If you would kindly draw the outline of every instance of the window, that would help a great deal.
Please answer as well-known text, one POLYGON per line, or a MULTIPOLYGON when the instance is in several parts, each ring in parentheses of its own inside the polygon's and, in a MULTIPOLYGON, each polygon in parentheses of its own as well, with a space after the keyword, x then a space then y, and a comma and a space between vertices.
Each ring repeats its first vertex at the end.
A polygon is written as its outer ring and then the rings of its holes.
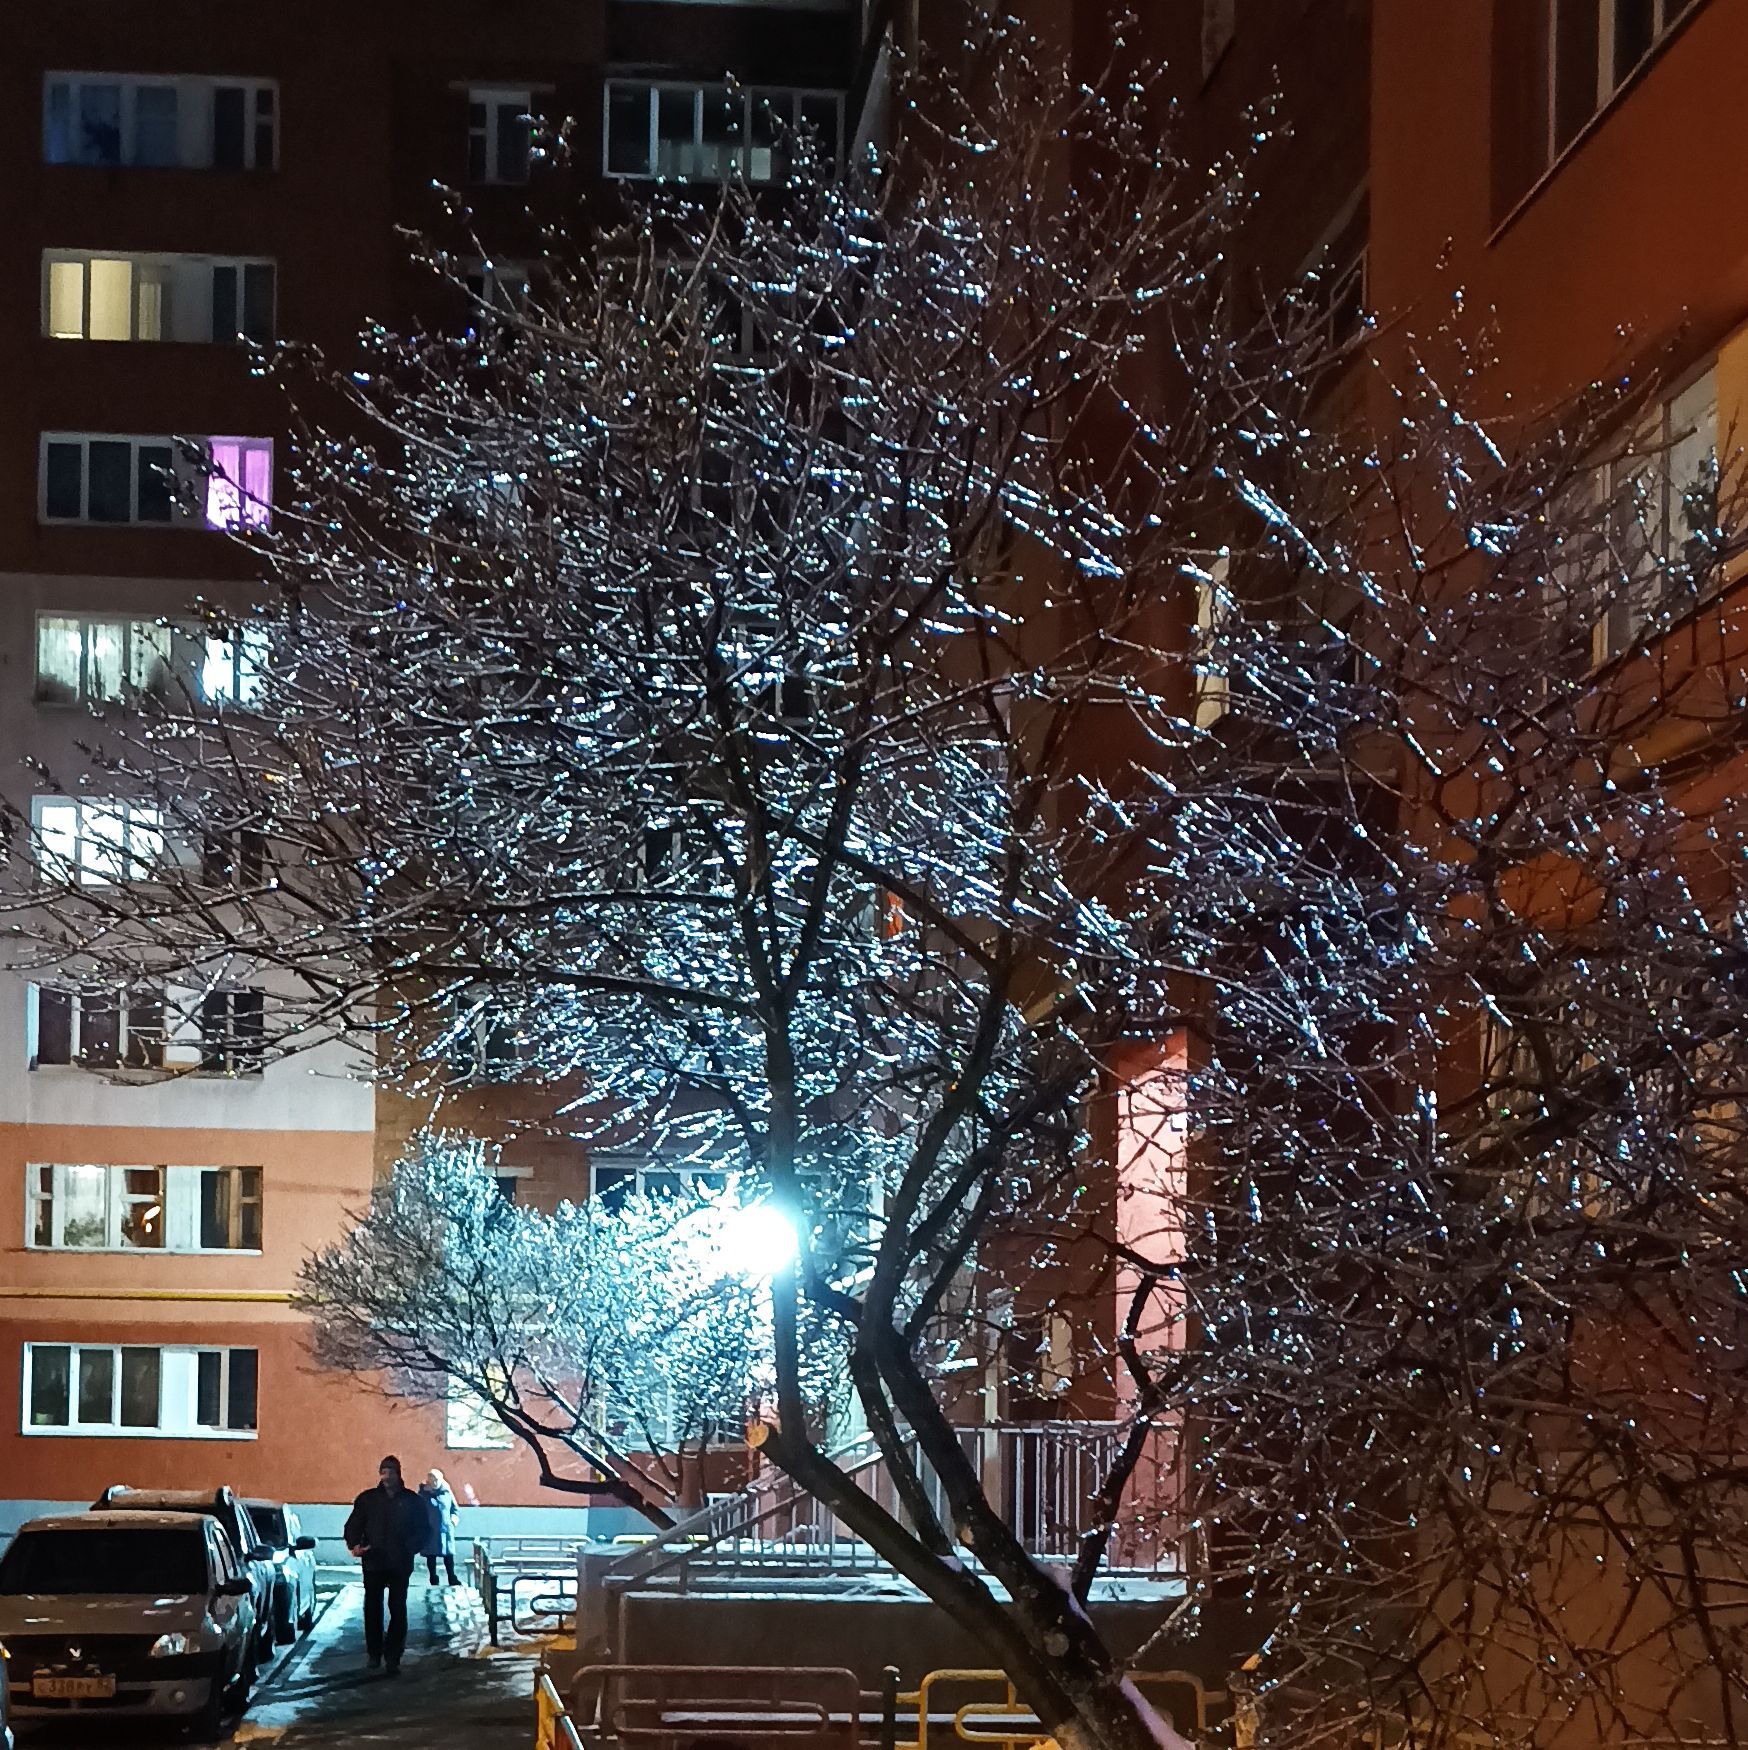
POLYGON ((717 1196, 729 1191, 737 1176, 726 1170, 676 1167, 659 1163, 631 1162, 609 1158, 593 1165, 591 1172, 592 1195, 610 1210, 619 1208, 633 1192, 652 1198, 717 1196))
POLYGON ((73 1066, 97 1069, 159 1069, 165 1064, 166 1034, 164 993, 149 986, 64 988, 32 986, 27 1017, 29 1067, 73 1066))
POLYGON ((258 1352, 248 1348, 215 1348, 196 1351, 195 1426, 204 1431, 253 1431, 257 1426, 258 1352))
POLYGON ((276 270, 272 261, 181 255, 115 255, 53 250, 43 256, 42 314, 44 335, 61 340, 233 342, 243 338, 263 342, 273 338, 276 270))
POLYGON ((147 1249, 176 1253, 261 1250, 262 1170, 259 1166, 140 1166, 31 1163, 27 1168, 26 1245, 32 1249, 123 1251, 147 1249))
POLYGON ((40 513, 43 520, 119 524, 168 524, 179 519, 173 484, 178 475, 176 448, 169 438, 92 437, 47 433, 42 440, 40 513))
POLYGON ((482 1398, 462 1387, 452 1386, 445 1408, 445 1445, 452 1450, 503 1450, 514 1446, 514 1438, 482 1398))
POLYGON ((195 1251, 230 1250, 260 1251, 262 1240, 262 1170, 258 1167, 169 1168, 174 1178, 192 1177, 197 1198, 198 1221, 195 1251))
POLYGON ((210 529, 266 529, 271 518, 272 440, 237 438, 212 438, 208 447, 212 471, 207 480, 205 498, 205 524, 210 529))
POLYGON ((604 119, 604 162, 609 176, 633 178, 650 177, 717 182, 740 176, 753 183, 774 183, 787 177, 789 143, 805 134, 826 164, 837 164, 841 150, 842 96, 837 92, 739 88, 612 81, 607 84, 604 119))
POLYGON ((278 89, 272 81, 60 72, 51 72, 44 77, 43 162, 61 166, 272 169, 276 161, 278 89))
POLYGON ((1494 200, 1499 218, 1572 146, 1592 120, 1674 29, 1697 9, 1697 0, 1494 0, 1494 200))
POLYGON ((91 887, 146 877, 163 856, 164 842, 161 815, 154 805, 115 799, 71 799, 38 797, 33 805, 42 868, 54 878, 91 887))
POLYGON ((1198 728, 1209 728, 1230 710, 1230 687, 1225 653, 1219 647, 1233 619, 1233 602, 1227 583, 1230 561, 1228 553, 1221 551, 1195 583, 1196 614, 1195 721, 1198 728))
POLYGON ((32 1163, 27 1168, 27 1244, 33 1248, 81 1250, 164 1250, 166 1234, 165 1168, 157 1167, 118 1167, 32 1163))
POLYGON ((96 705, 123 702, 138 695, 210 702, 245 700, 257 692, 265 647, 265 628, 244 628, 238 638, 221 638, 192 625, 45 612, 37 617, 36 701, 48 705, 96 705))
POLYGON ((256 1074, 262 1070, 264 1034, 264 995, 259 989, 227 988, 207 992, 201 997, 199 1015, 200 1041, 200 1067, 206 1071, 233 1075, 256 1074))
POLYGON ((43 521, 108 524, 185 525, 198 514, 207 529, 223 530, 265 528, 271 517, 273 441, 251 438, 174 439, 170 438, 48 433, 41 439, 39 515, 43 521))
POLYGON ((530 274, 526 265, 508 261, 496 262, 477 262, 465 272, 464 281, 468 292, 480 303, 505 312, 522 312, 528 308, 530 295, 530 274))
POLYGON ((529 90, 470 86, 468 93, 468 146, 467 179, 470 183, 520 184, 528 180, 532 137, 532 96, 529 90))
POLYGON ((1607 557, 1599 579, 1605 596, 1593 630, 1592 658, 1599 663, 1623 651, 1643 628, 1662 614, 1679 613, 1692 604, 1710 573, 1718 514, 1717 401, 1715 368, 1709 368, 1687 386, 1660 401, 1623 456, 1598 472, 1596 486, 1606 493, 1611 520, 1607 557))
POLYGON ((258 1355, 253 1348, 209 1348, 57 1343, 24 1344, 23 1429, 28 1434, 71 1435, 253 1435, 257 1427, 258 1355))

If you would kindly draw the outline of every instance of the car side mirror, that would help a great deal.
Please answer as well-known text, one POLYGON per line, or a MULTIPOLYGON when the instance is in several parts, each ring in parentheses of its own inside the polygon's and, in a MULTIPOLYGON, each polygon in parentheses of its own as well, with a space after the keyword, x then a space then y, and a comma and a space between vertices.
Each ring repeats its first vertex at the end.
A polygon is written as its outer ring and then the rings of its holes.
POLYGON ((247 1576, 233 1576, 222 1581, 218 1588, 218 1595, 228 1597, 244 1597, 251 1593, 251 1585, 247 1576))
POLYGON ((252 1562, 261 1562, 270 1561, 274 1555, 271 1548, 264 1544, 256 1544, 249 1551, 245 1559, 252 1562))
POLYGON ((296 1539, 293 1547, 299 1551, 314 1551, 317 1546, 316 1539, 309 1535, 301 1535, 296 1539))

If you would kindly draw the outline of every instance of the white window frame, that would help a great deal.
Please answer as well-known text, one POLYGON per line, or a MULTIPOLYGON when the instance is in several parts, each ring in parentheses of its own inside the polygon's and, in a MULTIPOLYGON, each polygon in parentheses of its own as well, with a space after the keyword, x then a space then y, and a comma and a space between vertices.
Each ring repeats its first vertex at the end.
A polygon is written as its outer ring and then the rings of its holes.
MULTIPOLYGON (((209 521, 207 506, 215 443, 234 444, 266 453, 271 490, 256 519, 241 518, 243 528, 269 526, 273 510, 271 488, 275 448, 273 438, 228 435, 180 438, 173 435, 66 431, 57 430, 40 433, 38 467, 38 521, 49 527, 192 529, 212 533, 233 532, 233 526, 209 521), (98 442, 130 445, 129 480, 129 515, 123 519, 93 518, 90 513, 90 447, 98 442), (51 515, 49 508, 49 457, 51 445, 78 445, 81 450, 80 512, 77 516, 51 515), (139 513, 139 452, 142 447, 170 450, 170 515, 165 518, 142 518, 139 513)), ((241 500, 243 482, 232 482, 241 500)))
POLYGON ((1703 0, 1653 0, 1653 23, 1646 48, 1640 59, 1617 74, 1615 64, 1621 0, 1540 0, 1545 8, 1547 80, 1546 97, 1546 133, 1540 176, 1575 146, 1597 117, 1652 58, 1672 31, 1694 13, 1703 0), (1560 64, 1560 16, 1563 6, 1598 6, 1595 84, 1588 116, 1576 126, 1570 139, 1561 142, 1559 108, 1562 68, 1560 64))
POLYGON ((168 1168, 141 1164, 119 1166, 79 1163, 28 1163, 26 1167, 25 1241, 27 1250, 99 1253, 157 1254, 173 1249, 169 1245, 168 1168), (69 1243, 65 1236, 71 1174, 98 1172, 104 1174, 104 1236, 100 1244, 69 1243), (124 1237, 126 1217, 132 1205, 155 1201, 159 1204, 159 1244, 151 1245, 130 1244, 124 1237), (155 1173, 157 1189, 148 1195, 128 1190, 128 1173, 155 1173), (36 1237, 46 1204, 50 1235, 46 1245, 36 1237))
POLYGON ((148 1438, 255 1440, 259 1433, 261 1384, 260 1350, 251 1346, 120 1344, 43 1340, 23 1343, 21 1375, 20 1429, 25 1436, 47 1438, 148 1438), (220 1354, 220 1403, 228 1414, 232 1356, 240 1349, 255 1354, 256 1384, 255 1427, 202 1425, 198 1420, 198 1365, 202 1353, 220 1354), (158 1356, 159 1400, 156 1424, 149 1426, 123 1425, 120 1421, 123 1352, 127 1350, 153 1351, 158 1356), (32 1410, 38 1351, 53 1349, 68 1351, 67 1420, 63 1423, 33 1424, 32 1410), (111 1357, 111 1415, 107 1422, 77 1422, 81 1355, 107 1352, 111 1357))
POLYGON ((25 1249, 46 1252, 238 1256, 260 1256, 264 1246, 240 1244, 245 1207, 252 1205, 257 1210, 256 1225, 264 1237, 264 1172, 258 1165, 168 1165, 144 1163, 27 1163, 25 1179, 25 1249), (69 1178, 75 1171, 105 1173, 106 1234, 101 1244, 72 1244, 65 1239, 69 1178), (128 1191, 126 1174, 150 1171, 158 1176, 156 1196, 162 1207, 159 1246, 128 1244, 123 1237, 123 1220, 128 1204, 150 1200, 143 1194, 128 1191), (201 1218, 205 1178, 214 1173, 230 1179, 229 1224, 234 1243, 214 1247, 201 1244, 201 1218), (46 1243, 39 1238, 39 1221, 46 1203, 50 1233, 46 1243))
MULTIPOLYGON (((703 1168, 640 1157, 598 1155, 591 1162, 590 1197, 601 1194, 600 1175, 610 1173, 615 1175, 632 1174, 630 1194, 651 1195, 651 1181, 665 1181, 655 1188, 660 1192, 676 1189, 689 1194, 707 1193, 718 1195, 733 1191, 741 1175, 726 1168, 703 1168)), ((625 1183, 624 1179, 617 1177, 606 1190, 619 1193, 625 1183)))
POLYGON ((532 87, 469 84, 467 88, 469 159, 471 164, 473 140, 480 140, 483 175, 476 178, 469 174, 469 184, 491 186, 524 186, 528 180, 528 171, 518 178, 505 178, 499 160, 499 127, 501 112, 509 107, 514 117, 521 118, 529 128, 529 157, 526 162, 531 166, 536 93, 532 87), (475 106, 484 108, 484 119, 476 125, 472 114, 475 106))
POLYGON ((1204 646, 1219 635, 1233 616, 1236 608, 1227 582, 1230 568, 1230 550, 1223 549, 1207 564, 1204 575, 1195 578, 1195 629, 1199 651, 1194 670, 1194 722, 1199 729, 1209 729, 1231 710, 1230 680, 1227 669, 1209 657, 1204 646))
POLYGON ((675 180, 711 185, 725 180, 718 175, 693 173, 669 178, 661 169, 660 99, 662 94, 689 93, 692 99, 692 152, 703 155, 704 103, 707 93, 725 92, 740 103, 739 175, 760 187, 778 180, 775 160, 763 175, 752 162, 751 154, 768 149, 752 145, 752 119, 754 103, 786 104, 788 112, 780 124, 789 130, 797 127, 802 103, 833 102, 836 107, 836 164, 842 164, 845 93, 838 89, 779 86, 742 86, 737 90, 721 82, 675 81, 611 78, 604 84, 601 138, 603 175, 612 181, 675 180), (614 93, 635 90, 646 94, 648 127, 645 166, 643 170, 617 170, 612 167, 611 117, 614 93))
POLYGON ((72 1003, 70 1022, 70 1056, 68 1062, 42 1062, 40 1056, 40 1004, 43 988, 34 984, 28 987, 26 1039, 29 1071, 73 1070, 114 1076, 128 1072, 154 1076, 160 1073, 170 1057, 172 1020, 169 1006, 158 986, 142 985, 112 990, 74 990, 65 993, 72 1003), (88 1004, 100 997, 106 1003, 113 997, 118 1009, 118 1063, 114 1065, 90 1065, 80 1062, 84 1018, 88 1004), (163 1019, 155 1060, 140 1064, 128 1062, 130 1041, 129 1012, 145 1001, 160 1002, 163 1019))
POLYGON ((91 272, 96 261, 128 269, 129 334, 106 336, 108 343, 177 341, 181 345, 234 345, 244 339, 272 339, 278 315, 278 266, 271 255, 194 255, 142 254, 97 248, 46 248, 42 254, 42 335, 60 341, 91 341, 91 272), (269 275, 268 315, 265 334, 249 334, 244 320, 247 307, 243 285, 249 268, 265 268, 269 275), (75 269, 79 283, 79 323, 76 328, 54 323, 54 287, 59 269, 75 269), (236 333, 217 333, 217 289, 222 271, 236 274, 236 333), (156 314, 147 321, 149 286, 159 290, 156 314), (194 296, 194 308, 187 314, 181 307, 183 294, 194 296))
POLYGON ((115 528, 172 528, 202 525, 202 512, 188 510, 177 490, 193 478, 180 444, 172 436, 98 432, 44 431, 39 442, 38 521, 48 526, 115 528), (90 513, 91 445, 97 442, 129 445, 129 515, 123 519, 94 518, 90 513), (49 455, 51 445, 79 445, 81 450, 80 514, 76 516, 51 515, 49 508, 49 455), (172 479, 170 513, 167 518, 142 518, 140 514, 139 477, 141 448, 168 449, 172 479))
POLYGON ((139 694, 174 698, 181 686, 195 702, 248 704, 258 694, 269 641, 265 626, 243 625, 233 637, 220 636, 195 623, 65 610, 40 610, 37 615, 35 703, 48 709, 123 704, 139 694), (45 633, 56 623, 77 629, 79 674, 71 698, 45 696, 45 633), (115 630, 119 644, 120 691, 106 691, 94 682, 93 636, 101 629, 115 630), (140 683, 147 662, 164 664, 163 684, 140 683), (164 656, 163 642, 169 640, 168 658, 164 656))
POLYGON ((216 167, 216 98, 219 91, 239 89, 243 92, 243 171, 270 170, 277 166, 279 90, 276 80, 249 76, 177 76, 54 69, 43 73, 40 148, 43 163, 57 168, 212 169, 216 167), (49 155, 53 89, 58 85, 66 85, 70 145, 80 107, 79 92, 86 86, 117 86, 120 150, 115 165, 74 156, 56 160, 49 155), (173 89, 177 94, 177 150, 174 162, 167 165, 140 165, 138 135, 138 94, 145 89, 173 89), (263 129, 267 130, 265 162, 262 155, 263 129))
POLYGON ((58 852, 81 886, 109 886, 150 877, 152 864, 162 859, 165 849, 165 831, 161 812, 153 804, 122 798, 35 796, 32 800, 32 823, 39 853, 47 851, 51 837, 65 838, 66 850, 58 852))

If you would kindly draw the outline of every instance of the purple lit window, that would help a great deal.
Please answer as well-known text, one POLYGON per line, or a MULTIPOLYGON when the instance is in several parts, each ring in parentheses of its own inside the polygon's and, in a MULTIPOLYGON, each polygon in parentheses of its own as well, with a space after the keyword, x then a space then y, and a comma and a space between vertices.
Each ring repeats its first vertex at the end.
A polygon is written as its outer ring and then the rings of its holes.
POLYGON ((265 529, 270 523, 272 484, 272 440, 236 438, 213 438, 208 442, 212 470, 207 482, 204 520, 208 528, 232 531, 240 529, 265 529))

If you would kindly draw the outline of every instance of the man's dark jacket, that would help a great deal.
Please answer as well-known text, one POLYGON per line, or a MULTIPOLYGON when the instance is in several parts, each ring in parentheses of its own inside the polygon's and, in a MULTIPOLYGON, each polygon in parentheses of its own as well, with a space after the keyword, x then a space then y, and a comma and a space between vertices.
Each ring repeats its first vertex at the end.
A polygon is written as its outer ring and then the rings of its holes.
POLYGON ((348 1547, 366 1546, 361 1565, 367 1571, 396 1576, 411 1575, 416 1557, 430 1533, 430 1515, 425 1501, 414 1491, 403 1487, 392 1492, 379 1485, 358 1494, 342 1534, 348 1547))

